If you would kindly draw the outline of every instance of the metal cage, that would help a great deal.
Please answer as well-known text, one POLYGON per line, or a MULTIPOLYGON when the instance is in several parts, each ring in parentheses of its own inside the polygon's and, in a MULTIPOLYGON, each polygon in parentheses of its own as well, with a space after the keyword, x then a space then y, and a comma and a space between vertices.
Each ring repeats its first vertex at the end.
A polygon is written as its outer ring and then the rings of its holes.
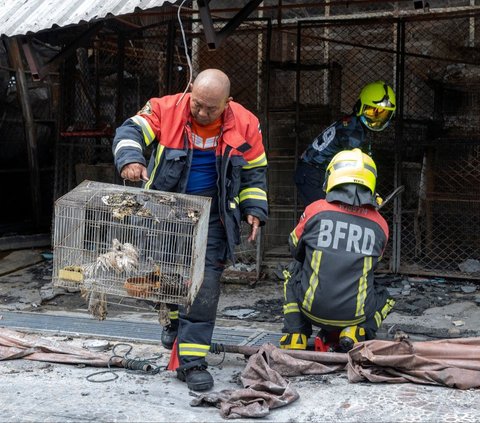
POLYGON ((85 181, 57 200, 55 204, 53 250, 53 281, 55 286, 124 297, 140 298, 162 303, 191 305, 203 281, 204 261, 207 239, 210 198, 183 194, 171 193, 89 181, 85 181))

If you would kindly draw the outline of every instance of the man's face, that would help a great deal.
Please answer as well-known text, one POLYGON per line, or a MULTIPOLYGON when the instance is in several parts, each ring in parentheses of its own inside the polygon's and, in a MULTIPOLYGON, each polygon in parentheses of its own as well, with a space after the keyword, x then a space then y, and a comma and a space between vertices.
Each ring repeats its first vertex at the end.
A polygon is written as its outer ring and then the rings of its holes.
POLYGON ((225 98, 222 92, 214 90, 209 90, 204 87, 194 87, 191 93, 190 103, 191 113, 195 121, 201 125, 207 125, 213 122, 222 115, 230 98, 225 98))

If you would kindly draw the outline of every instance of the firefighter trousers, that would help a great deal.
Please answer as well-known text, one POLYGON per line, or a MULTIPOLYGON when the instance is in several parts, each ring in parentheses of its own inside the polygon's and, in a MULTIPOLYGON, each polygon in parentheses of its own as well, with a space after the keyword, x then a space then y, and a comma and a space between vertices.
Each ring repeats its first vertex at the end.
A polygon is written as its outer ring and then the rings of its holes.
POLYGON ((326 169, 320 166, 312 165, 301 160, 297 163, 297 167, 295 173, 295 183, 297 187, 299 197, 302 202, 304 207, 306 207, 315 201, 325 198, 326 194, 323 187, 326 169))
MULTIPOLYGON (((303 300, 303 296, 301 292, 301 284, 300 279, 301 263, 295 260, 284 273, 285 278, 284 287, 284 304, 283 308, 284 322, 283 333, 299 333, 304 334, 309 338, 312 334, 312 326, 317 326, 328 331, 344 329, 341 327, 334 327, 327 325, 323 325, 313 321, 303 314, 301 307, 303 300)), ((365 329, 365 336, 366 340, 374 339, 377 331, 381 324, 393 307, 394 303, 385 287, 376 285, 374 289, 375 294, 375 305, 374 310, 368 313, 365 321, 356 325, 365 329)), ((312 310, 312 314, 319 317, 322 316, 321 310, 312 310)), ((338 316, 336 320, 344 320, 345 316, 338 316)))

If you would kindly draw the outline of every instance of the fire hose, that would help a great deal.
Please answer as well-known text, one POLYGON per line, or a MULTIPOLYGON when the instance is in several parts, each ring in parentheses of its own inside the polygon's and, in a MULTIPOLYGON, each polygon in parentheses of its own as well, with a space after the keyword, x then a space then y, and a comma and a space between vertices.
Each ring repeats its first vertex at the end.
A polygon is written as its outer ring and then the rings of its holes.
MULTIPOLYGON (((280 351, 295 358, 300 359, 322 363, 341 364, 346 364, 348 360, 348 354, 344 353, 311 351, 307 350, 293 350, 283 349, 280 351)), ((211 343, 210 352, 218 354, 221 353, 234 353, 241 354, 245 356, 250 356, 258 352, 260 348, 259 346, 229 345, 217 343, 211 343)))

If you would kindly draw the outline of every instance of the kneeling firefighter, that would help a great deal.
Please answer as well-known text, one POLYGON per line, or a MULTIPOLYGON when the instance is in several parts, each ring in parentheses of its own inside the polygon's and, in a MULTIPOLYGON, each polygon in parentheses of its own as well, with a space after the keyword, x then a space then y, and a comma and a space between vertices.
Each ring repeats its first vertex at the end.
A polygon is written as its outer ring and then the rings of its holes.
POLYGON ((284 328, 279 347, 289 349, 307 349, 307 339, 312 335, 312 325, 318 326, 323 337, 333 333, 338 334, 336 351, 347 352, 355 343, 374 338, 380 325, 395 304, 386 289, 375 284, 374 271, 388 241, 388 225, 378 211, 375 190, 377 173, 375 164, 371 157, 357 148, 337 153, 327 167, 324 187, 326 198, 314 202, 307 207, 289 238, 290 250, 295 260, 284 273, 284 328))

